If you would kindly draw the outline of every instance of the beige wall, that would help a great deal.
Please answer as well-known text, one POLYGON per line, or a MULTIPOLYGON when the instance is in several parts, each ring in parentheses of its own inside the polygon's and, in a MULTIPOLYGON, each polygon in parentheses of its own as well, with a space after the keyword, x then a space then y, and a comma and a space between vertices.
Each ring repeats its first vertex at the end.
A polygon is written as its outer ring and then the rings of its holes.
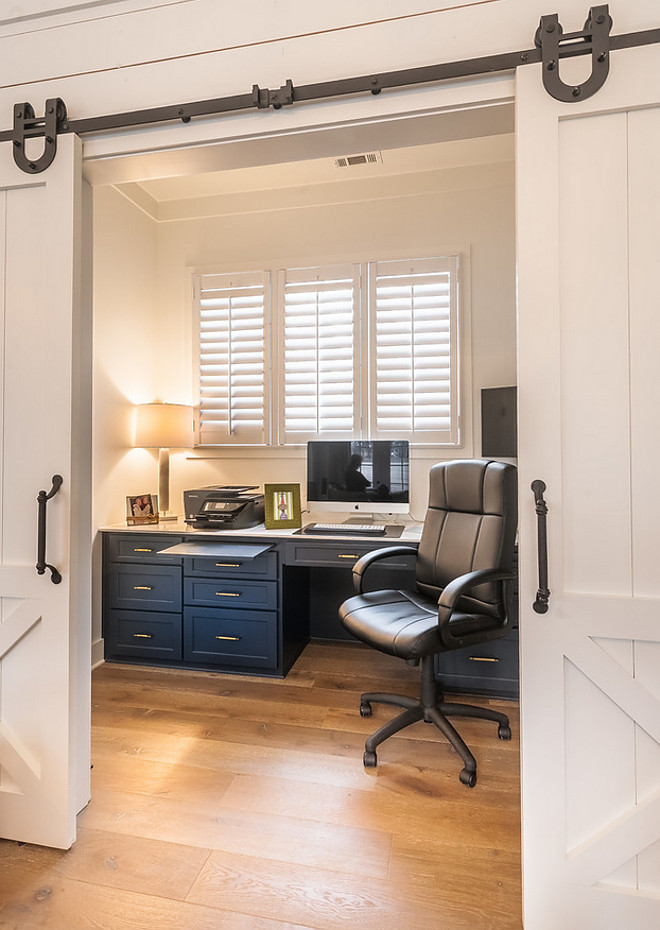
MULTIPOLYGON (((471 339, 472 351, 464 360, 463 396, 466 402, 463 446, 460 450, 414 449, 412 515, 422 520, 426 503, 428 466, 445 455, 480 455, 480 387, 515 383, 516 359, 513 206, 513 170, 511 162, 473 167, 469 172, 424 172, 403 196, 396 182, 383 179, 380 198, 322 205, 317 191, 313 207, 270 210, 268 193, 264 193, 262 210, 164 222, 152 220, 110 188, 97 188, 95 239, 96 295, 96 525, 123 520, 125 495, 156 490, 156 463, 152 453, 129 449, 132 405, 158 398, 172 402, 190 402, 192 394, 189 271, 196 267, 232 270, 383 257, 420 256, 458 250, 464 255, 464 332, 471 339)), ((219 483, 305 482, 304 447, 292 449, 226 450, 172 454, 171 508, 181 513, 183 488, 219 483)))
POLYGON ((158 358, 156 347, 155 295, 157 279, 157 225, 112 188, 97 188, 94 192, 94 462, 94 513, 96 526, 123 518, 124 495, 139 491, 144 482, 151 483, 152 461, 149 453, 134 451, 126 461, 127 450, 132 444, 134 405, 154 399, 155 374, 158 358))

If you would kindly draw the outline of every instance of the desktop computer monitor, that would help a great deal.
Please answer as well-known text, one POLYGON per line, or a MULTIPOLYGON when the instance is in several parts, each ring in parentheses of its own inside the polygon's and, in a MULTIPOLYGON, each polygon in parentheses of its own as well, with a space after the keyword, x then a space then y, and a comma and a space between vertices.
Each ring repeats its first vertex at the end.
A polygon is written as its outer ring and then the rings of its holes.
POLYGON ((335 441, 312 441, 307 444, 307 501, 310 509, 338 512, 369 513, 409 513, 409 443, 405 441, 366 440, 335 441))

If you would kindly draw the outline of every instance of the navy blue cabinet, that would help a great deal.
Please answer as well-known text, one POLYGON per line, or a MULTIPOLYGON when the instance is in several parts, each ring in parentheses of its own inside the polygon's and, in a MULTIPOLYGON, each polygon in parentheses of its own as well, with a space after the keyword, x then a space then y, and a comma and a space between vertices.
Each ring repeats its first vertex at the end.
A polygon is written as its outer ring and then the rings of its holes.
POLYGON ((104 624, 105 656, 108 661, 164 665, 252 674, 283 675, 304 644, 302 640, 295 649, 287 638, 288 627, 281 622, 278 557, 275 546, 238 541, 197 540, 192 543, 160 531, 156 533, 104 533, 104 624))

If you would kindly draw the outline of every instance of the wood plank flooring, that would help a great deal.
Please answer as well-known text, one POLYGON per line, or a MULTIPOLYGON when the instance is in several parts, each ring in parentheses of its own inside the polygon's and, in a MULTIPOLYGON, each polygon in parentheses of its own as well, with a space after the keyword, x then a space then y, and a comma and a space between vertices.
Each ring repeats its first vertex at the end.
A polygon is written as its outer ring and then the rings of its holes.
POLYGON ((377 704, 370 720, 359 717, 358 696, 362 690, 391 690, 414 695, 419 673, 401 662, 353 643, 310 643, 286 679, 277 680, 110 665, 101 666, 93 675, 93 750, 92 801, 80 815, 78 841, 68 853, 0 840, 0 929, 9 930, 350 930, 521 930, 518 707, 514 702, 486 701, 511 715, 513 741, 499 742, 495 723, 462 719, 457 725, 479 764, 478 785, 470 791, 457 780, 462 763, 434 727, 420 723, 382 744, 377 769, 362 768, 363 738, 397 711, 377 704))

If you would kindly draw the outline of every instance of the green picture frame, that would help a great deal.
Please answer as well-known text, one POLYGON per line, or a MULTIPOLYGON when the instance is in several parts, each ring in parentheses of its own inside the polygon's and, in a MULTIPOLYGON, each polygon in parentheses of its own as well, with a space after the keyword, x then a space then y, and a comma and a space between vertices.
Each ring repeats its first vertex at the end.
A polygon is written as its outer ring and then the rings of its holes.
POLYGON ((266 529, 298 529, 302 526, 300 484, 264 484, 264 503, 265 507, 264 522, 266 529))

